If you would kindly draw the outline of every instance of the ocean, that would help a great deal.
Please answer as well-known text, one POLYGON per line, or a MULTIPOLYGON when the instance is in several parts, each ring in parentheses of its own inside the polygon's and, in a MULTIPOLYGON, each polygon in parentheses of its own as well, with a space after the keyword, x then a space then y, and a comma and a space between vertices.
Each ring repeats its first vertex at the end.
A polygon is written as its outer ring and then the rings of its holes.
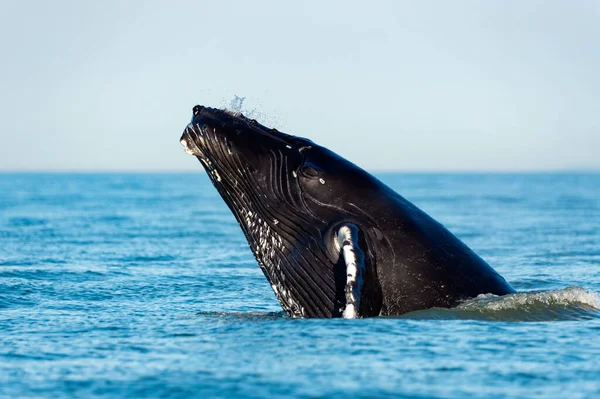
POLYGON ((455 309, 433 309, 395 317, 350 320, 336 319, 291 319, 284 315, 233 217, 199 165, 198 173, 115 173, 105 174, 37 173, 0 173, 0 398, 496 398, 600 398, 600 174, 571 173, 505 174, 431 174, 381 173, 378 177, 446 226, 487 261, 521 293, 502 298, 487 295, 465 302, 455 309))

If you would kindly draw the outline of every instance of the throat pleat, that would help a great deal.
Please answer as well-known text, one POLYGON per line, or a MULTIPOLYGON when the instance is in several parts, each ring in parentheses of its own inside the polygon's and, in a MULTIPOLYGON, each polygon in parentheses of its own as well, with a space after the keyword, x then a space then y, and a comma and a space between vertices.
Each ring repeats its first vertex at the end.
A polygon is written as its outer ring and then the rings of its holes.
MULTIPOLYGON (((308 317, 330 317, 335 310, 336 292, 333 265, 314 256, 309 260, 302 254, 308 249, 315 248, 316 243, 311 238, 320 231, 284 207, 277 207, 276 212, 262 193, 257 190, 258 184, 234 154, 225 154, 225 149, 214 140, 209 140, 212 153, 216 154, 221 164, 217 167, 222 178, 219 182, 211 179, 238 221, 261 267, 272 285, 283 307, 292 315, 308 317), (269 231, 269 235, 261 236, 262 231, 269 231), (277 219, 276 229, 271 223, 277 219), (304 226, 312 230, 308 232, 304 226), (261 221, 257 219, 259 214, 261 221)), ((273 154, 269 177, 274 191, 266 196, 275 198, 277 202, 289 201, 292 197, 288 188, 277 177, 283 172, 282 154, 273 154)))

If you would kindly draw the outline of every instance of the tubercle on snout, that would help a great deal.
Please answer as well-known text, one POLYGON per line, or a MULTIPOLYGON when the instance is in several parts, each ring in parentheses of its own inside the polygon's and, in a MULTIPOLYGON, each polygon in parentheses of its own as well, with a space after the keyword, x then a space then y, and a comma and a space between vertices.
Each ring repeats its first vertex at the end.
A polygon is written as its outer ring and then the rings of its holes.
POLYGON ((287 135, 274 128, 270 128, 262 124, 255 119, 251 119, 247 117, 240 112, 233 111, 231 110, 206 107, 197 104, 193 109, 192 123, 199 123, 198 118, 199 119, 206 123, 205 119, 209 119, 215 122, 216 125, 226 126, 233 125, 237 123, 244 124, 251 128, 257 128, 263 131, 263 132, 278 135, 287 135))

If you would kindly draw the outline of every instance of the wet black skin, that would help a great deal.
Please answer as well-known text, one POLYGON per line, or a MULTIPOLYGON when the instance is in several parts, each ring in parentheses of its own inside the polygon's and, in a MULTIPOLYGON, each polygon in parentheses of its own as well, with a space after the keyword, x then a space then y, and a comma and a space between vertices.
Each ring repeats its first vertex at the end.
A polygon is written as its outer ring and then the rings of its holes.
POLYGON ((270 283, 278 288, 275 293, 285 311, 293 317, 340 317, 344 307, 345 265, 334 247, 333 236, 341 224, 354 223, 359 229, 359 244, 365 255, 365 271, 359 311, 360 316, 397 315, 433 307, 452 307, 464 300, 485 293, 503 295, 516 292, 497 272, 442 225, 370 174, 329 150, 306 139, 288 135, 266 127, 241 115, 221 110, 196 106, 192 120, 181 139, 203 164, 215 186, 237 219, 258 262, 270 283), (253 216, 269 229, 268 242, 281 240, 281 245, 268 247, 261 252, 261 235, 247 221, 243 209, 249 210, 253 216))

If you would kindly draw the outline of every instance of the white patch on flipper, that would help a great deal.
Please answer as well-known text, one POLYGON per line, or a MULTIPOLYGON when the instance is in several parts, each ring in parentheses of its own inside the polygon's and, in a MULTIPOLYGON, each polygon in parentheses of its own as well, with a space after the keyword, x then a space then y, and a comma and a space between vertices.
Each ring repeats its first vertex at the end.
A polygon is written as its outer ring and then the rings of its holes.
POLYGON ((346 275, 347 277, 345 290, 346 304, 343 313, 343 317, 349 319, 359 317, 358 310, 360 303, 360 298, 363 282, 364 260, 364 255, 358 244, 358 228, 352 224, 348 224, 342 226, 338 231, 335 241, 335 246, 343 257, 346 265, 346 275))
POLYGON ((347 304, 343 312, 343 318, 348 319, 354 319, 359 317, 359 316, 354 304, 347 304))

